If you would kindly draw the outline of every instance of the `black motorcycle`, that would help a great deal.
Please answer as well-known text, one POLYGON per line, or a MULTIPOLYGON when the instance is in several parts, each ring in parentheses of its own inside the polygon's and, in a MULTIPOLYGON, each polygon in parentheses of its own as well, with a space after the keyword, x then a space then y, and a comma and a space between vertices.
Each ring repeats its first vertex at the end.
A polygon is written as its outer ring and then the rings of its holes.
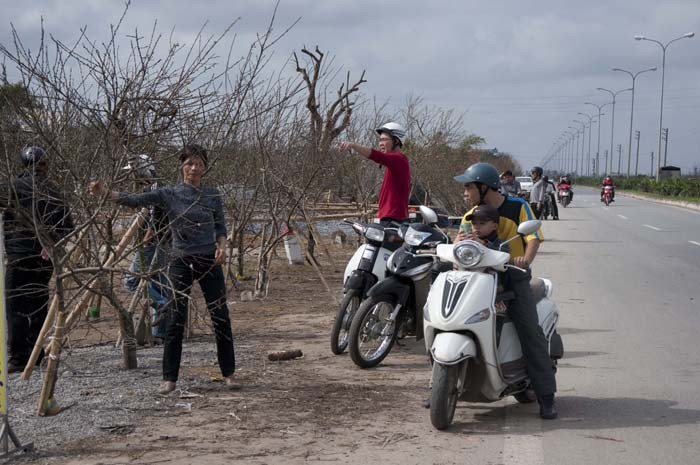
POLYGON ((419 254, 421 250, 433 249, 437 244, 450 242, 449 237, 436 226, 437 217, 433 214, 435 221, 429 220, 429 225, 418 223, 403 225, 400 231, 405 243, 390 256, 387 262, 387 277, 373 286, 367 294, 367 298, 361 303, 352 321, 349 333, 349 352, 354 363, 363 369, 376 366, 387 356, 400 334, 415 335, 417 340, 423 339, 422 314, 431 283, 435 276, 435 263, 432 256, 419 254))
POLYGON ((357 250, 346 266, 344 284, 343 297, 335 317, 330 336, 331 351, 337 355, 343 353, 348 345, 348 332, 353 318, 361 302, 367 297, 367 293, 372 286, 385 277, 386 269, 386 262, 391 253, 399 248, 403 241, 398 232, 399 222, 386 227, 376 224, 367 224, 345 220, 357 233, 365 238, 365 242, 357 250))

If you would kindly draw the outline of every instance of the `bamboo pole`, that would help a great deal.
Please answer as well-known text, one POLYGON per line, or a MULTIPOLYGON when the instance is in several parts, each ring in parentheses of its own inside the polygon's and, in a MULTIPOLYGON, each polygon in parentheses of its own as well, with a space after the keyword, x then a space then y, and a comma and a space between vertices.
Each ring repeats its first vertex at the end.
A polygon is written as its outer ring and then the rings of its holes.
POLYGON ((45 380, 43 384, 37 407, 37 412, 39 416, 45 416, 47 413, 49 399, 53 396, 57 377, 59 359, 61 347, 61 343, 64 333, 64 325, 66 318, 66 313, 63 311, 58 311, 57 314, 53 338, 50 345, 50 350, 48 356, 48 362, 46 376, 45 380))
MULTIPOLYGON (((147 211, 145 209, 136 215, 130 227, 125 233, 112 254, 107 259, 102 266, 105 267, 110 267, 115 263, 117 259, 121 259, 124 251, 127 247, 129 243, 138 230, 143 224, 147 211)), ((82 313, 82 309, 87 305, 88 299, 84 296, 83 298, 68 317, 66 327, 69 329, 82 313)), ((98 285, 98 280, 94 280, 88 288, 88 292, 94 290, 98 285)))

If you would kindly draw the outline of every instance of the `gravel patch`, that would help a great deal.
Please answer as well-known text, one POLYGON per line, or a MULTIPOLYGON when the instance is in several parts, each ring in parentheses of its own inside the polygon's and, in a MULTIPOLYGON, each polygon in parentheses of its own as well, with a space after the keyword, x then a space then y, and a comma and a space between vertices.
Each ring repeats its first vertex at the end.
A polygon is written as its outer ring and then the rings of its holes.
POLYGON ((187 391, 212 385, 212 378, 220 377, 213 340, 201 340, 184 343, 181 377, 176 391, 167 396, 157 393, 161 378, 162 347, 142 348, 137 352, 139 368, 132 370, 121 369, 122 352, 112 344, 74 349, 62 356, 57 383, 54 396, 62 410, 56 416, 40 417, 36 414, 38 400, 43 382, 44 373, 37 368, 29 381, 21 381, 18 374, 8 375, 8 404, 10 425, 23 444, 33 442, 36 450, 46 452, 52 449, 60 449, 69 442, 84 438, 92 438, 99 442, 101 435, 128 434, 134 430, 141 416, 171 415, 172 409, 187 409, 187 391))

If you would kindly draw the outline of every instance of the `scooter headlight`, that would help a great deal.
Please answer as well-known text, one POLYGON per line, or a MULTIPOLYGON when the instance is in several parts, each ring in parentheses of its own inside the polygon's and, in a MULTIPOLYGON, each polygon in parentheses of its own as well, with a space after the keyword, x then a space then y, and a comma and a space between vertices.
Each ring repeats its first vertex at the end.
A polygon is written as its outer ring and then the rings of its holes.
POLYGON ((462 241, 454 246, 453 253, 457 263, 466 268, 472 267, 479 263, 484 253, 483 248, 481 245, 473 241, 462 241))
POLYGON ((422 244, 425 239, 431 236, 431 232, 426 232, 418 231, 410 227, 406 232, 404 237, 404 241, 408 244, 412 246, 418 246, 422 244))
POLYGON ((384 239, 384 231, 381 229, 370 227, 369 226, 365 232, 365 237, 370 240, 378 242, 382 242, 384 239))
POLYGON ((487 308, 471 316, 465 323, 467 325, 473 324, 485 321, 489 318, 491 313, 490 309, 487 308))

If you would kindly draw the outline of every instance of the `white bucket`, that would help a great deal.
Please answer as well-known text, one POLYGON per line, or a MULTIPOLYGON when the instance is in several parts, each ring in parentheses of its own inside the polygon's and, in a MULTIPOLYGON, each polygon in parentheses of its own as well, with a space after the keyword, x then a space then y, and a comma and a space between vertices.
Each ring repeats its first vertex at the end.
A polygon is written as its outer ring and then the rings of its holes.
POLYGON ((299 242, 296 236, 292 235, 288 235, 284 237, 284 245, 289 264, 304 264, 304 259, 301 247, 299 242))

